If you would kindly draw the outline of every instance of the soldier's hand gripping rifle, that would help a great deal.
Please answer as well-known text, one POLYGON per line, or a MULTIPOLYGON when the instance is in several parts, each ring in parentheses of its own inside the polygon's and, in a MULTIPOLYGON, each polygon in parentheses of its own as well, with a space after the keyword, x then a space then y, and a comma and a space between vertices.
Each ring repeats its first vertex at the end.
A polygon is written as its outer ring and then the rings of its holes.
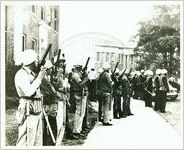
POLYGON ((45 64, 46 60, 45 60, 48 54, 51 49, 52 44, 49 43, 48 46, 43 55, 40 62, 39 61, 38 65, 36 69, 35 72, 37 75, 40 71, 41 69, 41 65, 42 66, 45 64))

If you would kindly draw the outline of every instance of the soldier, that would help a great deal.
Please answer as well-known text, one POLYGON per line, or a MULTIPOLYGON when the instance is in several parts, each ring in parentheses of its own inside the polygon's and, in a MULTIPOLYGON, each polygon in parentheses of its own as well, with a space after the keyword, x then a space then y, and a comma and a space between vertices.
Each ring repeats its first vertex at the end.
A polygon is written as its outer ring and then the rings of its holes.
POLYGON ((113 95, 114 99, 113 110, 113 114, 114 118, 119 119, 120 119, 121 115, 122 115, 121 106, 121 100, 122 90, 121 85, 118 78, 119 74, 119 70, 117 67, 115 74, 115 76, 112 76, 112 79, 114 83, 113 86, 113 95))
POLYGON ((156 72, 156 76, 154 78, 154 82, 155 96, 155 101, 154 110, 157 111, 160 109, 160 104, 161 106, 160 102, 159 98, 160 100, 159 88, 160 90, 160 77, 162 73, 162 70, 161 69, 157 69, 156 72))
POLYGON ((153 78, 152 80, 153 72, 151 70, 147 70, 145 73, 146 78, 145 85, 144 98, 145 102, 145 106, 148 107, 152 107, 152 102, 153 96, 152 98, 153 86, 153 81, 152 83, 153 78))
POLYGON ((44 117, 44 127, 43 134, 44 138, 43 141, 43 145, 53 145, 55 144, 55 140, 57 133, 56 117, 57 113, 57 103, 59 98, 60 100, 60 94, 56 91, 54 87, 51 83, 51 76, 52 62, 51 64, 50 60, 46 60, 44 67, 48 68, 46 69, 47 73, 45 77, 44 77, 40 86, 41 93, 43 94, 43 98, 44 112, 45 110, 44 117))
POLYGON ((103 118, 102 123, 107 126, 112 125, 111 121, 112 121, 111 109, 112 91, 112 82, 109 72, 110 68, 110 64, 106 63, 104 63, 103 68, 104 71, 99 75, 98 84, 98 89, 99 93, 101 93, 100 97, 99 98, 102 102, 102 114, 103 118))
POLYGON ((93 67, 89 73, 89 100, 94 102, 95 100, 96 102, 96 80, 97 76, 94 68, 93 67))
POLYGON ((87 75, 83 80, 81 80, 81 76, 82 66, 80 65, 76 65, 73 67, 75 67, 74 71, 72 75, 71 87, 73 91, 73 97, 75 101, 76 105, 76 108, 74 117, 73 134, 73 138, 75 139, 79 139, 77 138, 83 137, 81 135, 83 119, 85 114, 87 98, 86 96, 87 94, 83 87, 84 87, 88 80, 88 79, 87 75))
POLYGON ((45 69, 41 70, 37 76, 34 72, 35 69, 36 71, 37 62, 37 58, 38 58, 37 54, 34 50, 30 49, 23 51, 23 58, 22 56, 23 63, 23 67, 16 73, 15 78, 15 85, 19 98, 20 98, 19 103, 18 109, 16 115, 18 123, 18 135, 17 146, 41 146, 42 144, 42 135, 43 137, 42 128, 42 103, 40 89, 41 80, 42 80, 46 73, 45 69))
POLYGON ((167 96, 167 92, 169 92, 169 88, 167 78, 167 70, 165 69, 162 70, 162 75, 160 77, 160 87, 159 91, 160 99, 159 98, 160 102, 160 112, 165 113, 166 111, 165 112, 166 104, 167 96))
POLYGON ((67 113, 66 108, 67 110, 67 106, 70 106, 69 99, 69 91, 70 87, 68 81, 68 80, 65 75, 65 59, 62 54, 62 56, 59 58, 59 62, 55 62, 55 64, 58 63, 57 66, 58 66, 58 70, 57 70, 55 79, 56 79, 55 89, 60 93, 61 99, 59 99, 58 104, 58 109, 56 118, 57 128, 57 133, 56 146, 60 146, 62 145, 62 141, 64 134, 65 128, 69 128, 66 125, 67 113))
POLYGON ((131 97, 130 92, 130 90, 131 86, 129 81, 128 78, 128 73, 129 73, 127 69, 125 72, 125 75, 121 77, 123 78, 120 79, 120 83, 122 87, 122 91, 123 103, 123 108, 122 117, 125 118, 127 116, 133 115, 135 114, 131 113, 130 106, 130 95, 131 97))

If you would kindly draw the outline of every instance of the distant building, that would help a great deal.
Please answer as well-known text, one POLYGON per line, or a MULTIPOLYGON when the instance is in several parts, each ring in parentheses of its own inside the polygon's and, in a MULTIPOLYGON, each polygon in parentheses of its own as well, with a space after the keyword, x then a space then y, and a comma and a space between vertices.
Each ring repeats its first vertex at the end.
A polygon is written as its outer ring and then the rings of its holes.
POLYGON ((33 49, 38 53, 40 58, 47 45, 50 43, 52 44, 52 50, 49 55, 48 57, 51 58, 54 54, 57 49, 58 49, 59 37, 59 6, 49 5, 48 6, 44 5, 20 5, 16 4, 18 5, 5 5, 5 9, 4 7, 5 13, 5 60, 6 66, 9 65, 19 65, 21 61, 20 56, 21 52, 22 52, 26 49, 32 48, 33 49))
POLYGON ((118 69, 126 68, 130 69, 131 67, 135 69, 135 63, 136 57, 135 59, 133 48, 127 48, 122 44, 120 40, 108 34, 95 32, 86 32, 84 33, 80 33, 73 36, 63 41, 61 49, 65 52, 66 56, 66 60, 70 59, 70 60, 67 64, 70 70, 71 69, 73 65, 78 63, 84 65, 86 60, 87 60, 87 57, 90 57, 90 60, 88 69, 93 68, 94 68, 98 71, 102 66, 104 62, 109 62, 113 69, 116 64, 119 61, 118 69))

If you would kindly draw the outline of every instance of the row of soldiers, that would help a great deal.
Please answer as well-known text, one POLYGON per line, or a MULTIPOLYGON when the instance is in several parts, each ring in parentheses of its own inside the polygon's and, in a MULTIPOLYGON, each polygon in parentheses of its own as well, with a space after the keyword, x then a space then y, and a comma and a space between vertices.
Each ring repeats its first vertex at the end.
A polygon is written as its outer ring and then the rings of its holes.
MULTIPOLYGON (((99 105, 98 114, 98 120, 101 121, 104 126, 112 125, 113 118, 124 118, 131 115, 135 115, 131 111, 130 106, 130 102, 132 95, 136 98, 141 82, 144 77, 144 90, 143 99, 145 99, 146 106, 152 106, 152 97, 149 96, 153 91, 152 85, 153 86, 150 72, 147 72, 146 76, 142 77, 136 72, 133 76, 130 69, 128 72, 127 70, 119 71, 119 69, 115 69, 111 73, 111 65, 105 62, 101 71, 97 77, 94 68, 87 74, 87 66, 89 58, 84 68, 82 65, 75 65, 71 72, 68 75, 65 71, 66 66, 64 57, 56 58, 52 63, 47 59, 44 65, 38 73, 37 70, 37 53, 33 50, 30 49, 23 52, 23 60, 22 58, 23 65, 19 71, 15 74, 15 86, 20 100, 16 115, 18 123, 18 129, 19 133, 17 142, 17 146, 49 145, 62 145, 62 140, 65 132, 73 139, 85 138, 84 134, 88 132, 90 128, 88 124, 88 100, 92 101, 97 100, 99 105)), ((155 110, 165 111, 165 96, 168 89, 165 85, 164 74, 157 71, 155 79, 155 86, 156 99, 160 99, 155 104, 155 110)))

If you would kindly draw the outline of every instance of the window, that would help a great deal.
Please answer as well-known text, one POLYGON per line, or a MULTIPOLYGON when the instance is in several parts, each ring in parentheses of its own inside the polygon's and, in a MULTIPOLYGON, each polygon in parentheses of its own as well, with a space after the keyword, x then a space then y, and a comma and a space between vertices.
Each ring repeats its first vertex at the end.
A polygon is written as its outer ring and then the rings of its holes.
POLYGON ((106 61, 109 61, 109 53, 107 51, 106 56, 106 61))
POLYGON ((97 61, 100 61, 100 52, 97 52, 97 61))
POLYGON ((37 49, 37 44, 36 39, 32 39, 32 49, 35 50, 37 49))
POLYGON ((36 11, 36 7, 34 5, 30 6, 33 8, 31 8, 33 13, 37 12, 36 11))
POLYGON ((26 47, 26 35, 24 33, 22 36, 22 51, 24 51, 26 47))
POLYGON ((45 11, 44 7, 41 7, 41 19, 44 20, 45 20, 45 11))
POLYGON ((55 8, 54 10, 54 29, 57 30, 58 26, 57 28, 58 24, 57 11, 55 8))

